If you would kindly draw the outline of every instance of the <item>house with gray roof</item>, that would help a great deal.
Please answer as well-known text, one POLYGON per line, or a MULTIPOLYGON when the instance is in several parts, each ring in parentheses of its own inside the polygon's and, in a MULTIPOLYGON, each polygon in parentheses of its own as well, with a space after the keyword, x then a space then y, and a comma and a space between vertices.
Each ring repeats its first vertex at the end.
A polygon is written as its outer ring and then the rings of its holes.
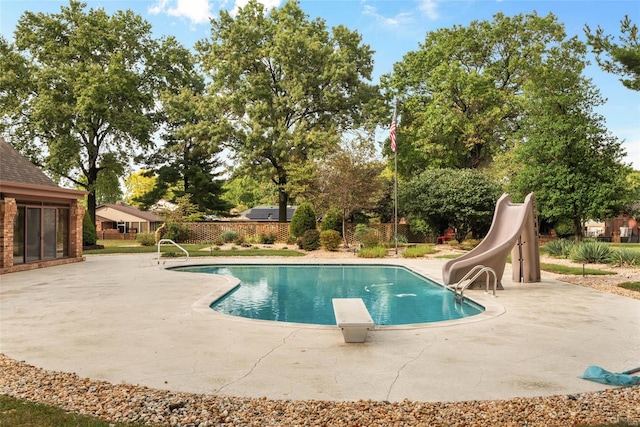
POLYGON ((0 274, 82 261, 82 223, 85 210, 80 201, 87 193, 83 191, 59 187, 55 182, 9 144, 4 138, 0 137, 0 274))
MULTIPOLYGON (((278 221, 279 215, 279 206, 257 206, 242 212, 242 215, 252 221, 278 221)), ((295 211, 298 206, 287 206, 287 222, 290 222, 295 211)))

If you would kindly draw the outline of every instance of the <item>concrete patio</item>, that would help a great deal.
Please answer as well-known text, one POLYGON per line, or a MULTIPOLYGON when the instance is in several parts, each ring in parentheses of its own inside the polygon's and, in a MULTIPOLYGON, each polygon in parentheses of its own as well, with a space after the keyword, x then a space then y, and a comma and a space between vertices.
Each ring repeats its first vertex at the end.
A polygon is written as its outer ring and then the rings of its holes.
MULTIPOLYGON (((74 372, 83 377, 171 390, 237 396, 295 399, 457 401, 576 393, 604 389, 603 385, 577 378, 589 364, 617 372, 640 366, 640 301, 560 282, 543 272, 543 282, 531 284, 511 283, 508 265, 497 299, 480 291, 466 291, 466 295, 488 308, 485 314, 464 320, 404 327, 383 327, 371 332, 365 344, 345 344, 338 327, 278 323, 237 318, 210 311, 208 304, 236 284, 231 280, 219 276, 163 270, 154 259, 155 254, 88 256, 86 262, 0 276, 0 353, 49 370, 74 372)), ((192 258, 187 264, 270 263, 354 263, 402 265, 441 283, 440 269, 446 260, 386 259, 382 260, 283 258, 204 258, 192 258)), ((184 265, 175 261, 166 261, 166 265, 184 265)))

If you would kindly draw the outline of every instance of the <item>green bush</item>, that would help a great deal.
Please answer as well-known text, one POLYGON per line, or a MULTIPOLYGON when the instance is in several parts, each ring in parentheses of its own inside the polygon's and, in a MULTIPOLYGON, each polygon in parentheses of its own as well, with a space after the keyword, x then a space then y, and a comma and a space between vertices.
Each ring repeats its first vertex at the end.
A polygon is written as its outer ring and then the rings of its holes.
POLYGON ((607 263, 610 259, 613 250, 605 243, 601 242, 584 242, 575 246, 570 258, 575 262, 584 263, 607 263))
POLYGON ((277 237, 275 233, 271 233, 267 234, 262 234, 259 236, 261 244, 274 244, 276 241, 277 237))
POLYGON ((327 250, 332 251, 336 251, 340 245, 342 241, 342 237, 341 237, 340 233, 335 230, 325 230, 320 233, 320 244, 327 250))
POLYGON ((634 266, 640 263, 640 252, 636 251, 626 248, 621 248, 612 250, 608 261, 615 266, 634 266))
POLYGON ((573 221, 570 219, 562 219, 557 221, 554 227, 557 236, 561 238, 565 238, 573 236, 575 233, 573 221))
POLYGON ((320 246, 320 232, 315 229, 305 231, 302 236, 298 237, 298 244, 299 248, 308 251, 312 251, 318 249, 320 246))
POLYGON ((360 250, 357 254, 358 257, 367 258, 384 258, 387 253, 387 249, 383 247, 379 246, 373 246, 375 247, 365 248, 360 250))
POLYGON ((546 253, 551 256, 559 258, 568 258, 571 254, 573 250, 575 245, 573 241, 565 239, 558 240, 554 240, 549 242, 542 247, 542 251, 546 253))
POLYGON ((83 240, 83 246, 92 246, 96 244, 97 240, 97 233, 95 227, 95 225, 91 219, 89 215, 88 210, 83 217, 83 232, 82 236, 83 240))
POLYGON ((322 231, 335 230, 342 236, 342 215, 340 211, 336 209, 330 209, 325 215, 322 220, 320 227, 322 231))
POLYGON ((294 237, 300 237, 308 230, 315 230, 317 225, 316 222, 316 215, 310 203, 302 203, 294 212, 290 225, 290 234, 294 237))
POLYGON ((221 235, 222 240, 226 243, 230 243, 236 241, 239 237, 238 233, 234 230, 225 230, 221 235))
POLYGON ((367 226, 364 224, 357 224, 355 231, 355 236, 357 240, 363 248, 372 248, 380 245, 380 239, 378 234, 376 230, 367 226))
POLYGON ((143 246, 154 246, 156 242, 155 241, 155 235, 154 233, 146 232, 141 232, 143 233, 138 233, 136 236, 136 241, 140 243, 143 246))
POLYGON ((168 222, 163 237, 163 238, 171 240, 178 243, 186 242, 191 236, 191 231, 189 227, 180 223, 176 222, 168 222))
POLYGON ((423 245, 407 248, 401 253, 404 258, 418 258, 423 257, 427 254, 432 254, 437 251, 431 246, 423 245))

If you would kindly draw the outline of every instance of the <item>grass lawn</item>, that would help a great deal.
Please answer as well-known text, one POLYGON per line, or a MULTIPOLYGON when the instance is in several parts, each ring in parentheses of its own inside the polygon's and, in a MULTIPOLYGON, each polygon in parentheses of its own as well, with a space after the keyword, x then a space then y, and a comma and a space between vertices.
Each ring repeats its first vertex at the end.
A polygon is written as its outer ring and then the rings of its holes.
POLYGON ((623 282, 625 283, 621 283, 617 286, 634 291, 640 292, 640 282, 623 282))
MULTIPOLYGON (((274 256, 293 257, 304 256, 305 254, 294 249, 277 249, 267 248, 263 249, 256 247, 245 248, 236 246, 227 250, 223 250, 210 244, 179 244, 188 252, 190 257, 200 257, 213 256, 217 257, 240 256, 274 256)), ((157 253, 157 246, 143 246, 133 240, 99 240, 97 245, 103 245, 105 249, 97 249, 83 250, 83 254, 115 254, 138 253, 157 253)), ((182 251, 170 244, 163 244, 160 249, 163 257, 180 257, 184 256, 182 251)))
POLYGON ((608 271, 595 269, 583 268, 582 266, 576 267, 564 265, 556 264, 541 263, 541 268, 542 270, 558 274, 569 275, 615 275, 615 272, 608 271))

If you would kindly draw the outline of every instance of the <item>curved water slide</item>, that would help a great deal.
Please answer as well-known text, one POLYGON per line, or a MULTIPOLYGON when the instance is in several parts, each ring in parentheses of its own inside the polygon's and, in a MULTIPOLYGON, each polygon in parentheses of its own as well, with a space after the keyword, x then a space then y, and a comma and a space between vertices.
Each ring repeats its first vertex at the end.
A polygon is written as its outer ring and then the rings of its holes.
MULTIPOLYGON (((444 285, 457 284, 470 270, 479 265, 492 268, 496 274, 498 289, 502 289, 501 282, 508 254, 512 253, 513 281, 520 282, 540 282, 540 267, 537 224, 534 193, 530 193, 521 204, 512 203, 510 195, 505 193, 498 199, 492 223, 488 234, 474 249, 460 257, 449 261, 442 267, 444 285)), ((477 288, 486 285, 486 277, 483 275, 474 282, 470 288, 477 288)))

